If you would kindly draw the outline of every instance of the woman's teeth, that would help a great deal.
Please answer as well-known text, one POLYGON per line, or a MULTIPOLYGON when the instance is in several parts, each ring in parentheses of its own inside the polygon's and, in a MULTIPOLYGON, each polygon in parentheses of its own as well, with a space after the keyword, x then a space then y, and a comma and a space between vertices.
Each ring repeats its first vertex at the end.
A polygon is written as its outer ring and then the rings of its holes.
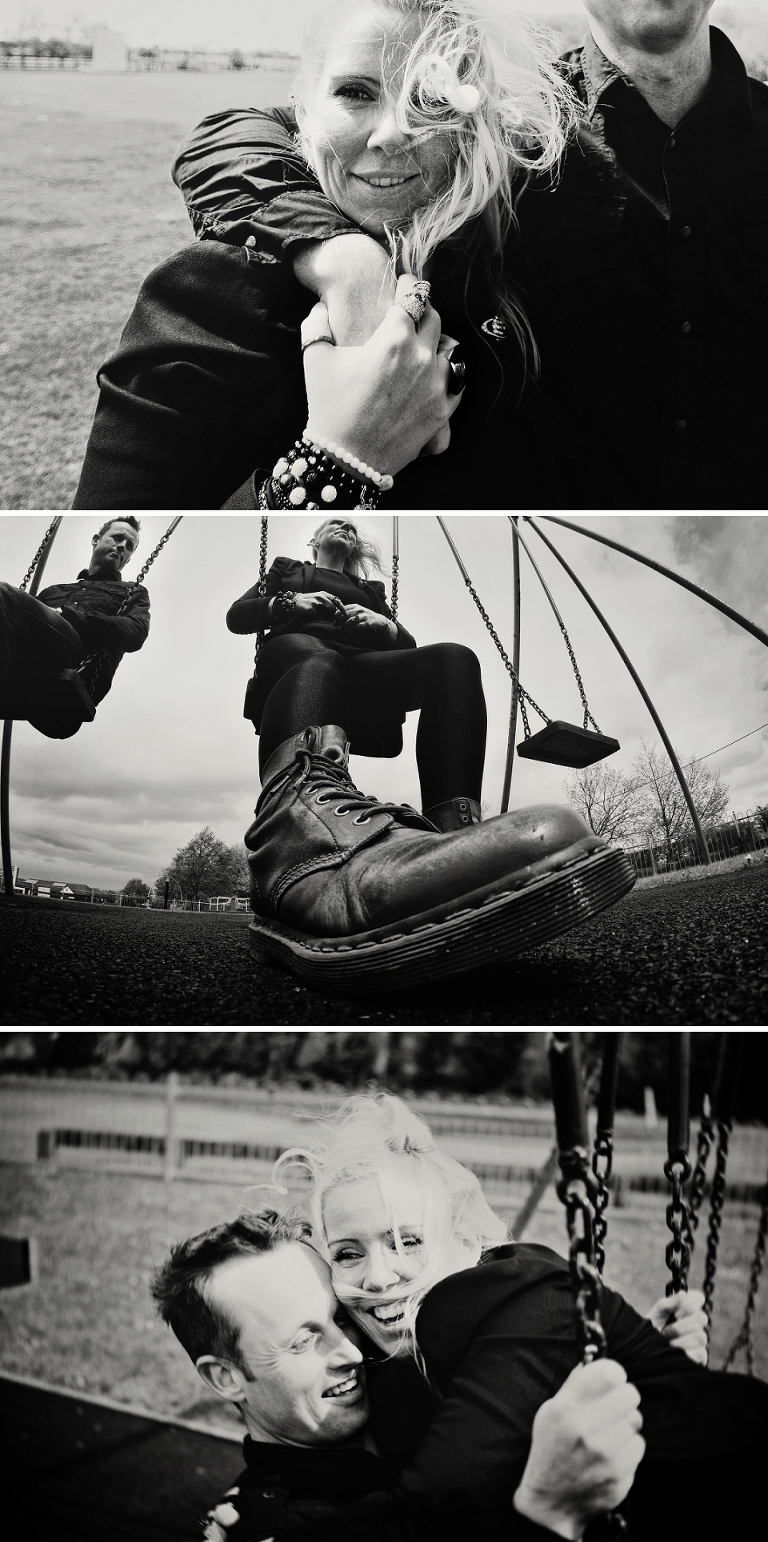
POLYGON ((368 182, 369 186, 380 188, 387 188, 402 185, 411 178, 405 176, 397 177, 375 177, 369 176, 362 179, 368 182))
POLYGON ((403 1310, 402 1305, 398 1304, 385 1305, 377 1306, 371 1309, 371 1314, 379 1321, 386 1324, 402 1320, 403 1314, 403 1310))
POLYGON ((335 1397, 346 1394, 356 1389, 358 1383, 357 1374, 353 1374, 351 1377, 342 1382, 337 1383, 323 1394, 324 1397, 335 1397))

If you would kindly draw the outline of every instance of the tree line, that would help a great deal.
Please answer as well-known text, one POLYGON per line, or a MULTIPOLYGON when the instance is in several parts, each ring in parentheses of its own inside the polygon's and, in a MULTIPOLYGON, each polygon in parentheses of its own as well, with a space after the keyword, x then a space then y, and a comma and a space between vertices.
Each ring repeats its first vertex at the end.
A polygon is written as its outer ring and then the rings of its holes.
MULTIPOLYGON (((550 1097, 546 1031, 517 1032, 279 1031, 244 1030, 232 1032, 0 1033, 0 1071, 152 1081, 163 1080, 172 1070, 194 1083, 295 1087, 342 1093, 374 1083, 392 1091, 485 1102, 526 1101, 546 1104, 550 1097)), ((618 1081, 618 1108, 643 1112, 645 1088, 651 1087, 660 1113, 667 1110, 669 1034, 640 1032, 623 1034, 618 1081)), ((768 1033, 743 1034, 743 1058, 736 1103, 736 1118, 768 1121, 768 1033)), ((704 1094, 712 1089, 720 1039, 716 1032, 694 1032, 691 1036, 691 1108, 699 1114, 704 1094)), ((588 1031, 580 1036, 586 1071, 599 1065, 602 1035, 588 1031)))

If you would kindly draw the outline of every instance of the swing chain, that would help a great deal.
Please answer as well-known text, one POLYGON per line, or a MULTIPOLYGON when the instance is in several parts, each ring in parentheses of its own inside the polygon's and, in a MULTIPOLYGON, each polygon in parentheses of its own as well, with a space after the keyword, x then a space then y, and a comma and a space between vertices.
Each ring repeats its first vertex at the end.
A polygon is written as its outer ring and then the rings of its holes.
POLYGON ((709 1224, 707 1240, 704 1286, 704 1308, 707 1319, 707 1340, 710 1340, 720 1232, 725 1191, 725 1180, 731 1121, 717 1121, 718 1140, 715 1163, 715 1170, 712 1181, 709 1224))
POLYGON ((600 733, 599 726, 590 712, 581 675, 568 633, 559 615, 556 615, 572 665, 584 712, 583 725, 584 729, 587 729, 590 722, 595 732, 600 733))
POLYGON ((691 1176, 690 1163, 685 1152, 679 1152, 664 1164, 664 1175, 672 1186, 672 1199, 666 1210, 666 1223, 672 1234, 672 1239, 666 1247, 665 1260, 672 1277, 666 1288, 666 1294, 670 1295, 687 1288, 687 1279, 690 1260, 690 1252, 687 1238, 691 1234, 687 1207, 683 1195, 683 1186, 691 1176))
POLYGON ((595 1248, 595 1261, 598 1271, 602 1275, 605 1262, 604 1244, 607 1231, 607 1221, 605 1215, 609 1200, 609 1185, 612 1171, 613 1153, 613 1141, 612 1134, 598 1129, 595 1138, 592 1160, 592 1168, 596 1181, 596 1188, 593 1199, 595 1215, 593 1229, 595 1248))
POLYGON ((747 1374, 754 1376, 754 1358, 753 1321, 758 1287, 765 1259, 766 1245, 768 1238, 768 1181, 763 1191, 760 1220, 754 1256, 751 1265, 749 1287, 743 1324, 731 1347, 724 1365, 725 1370, 729 1369, 741 1348, 745 1348, 747 1363, 747 1374))
POLYGON ((397 622, 398 616, 399 580, 399 555, 396 551, 392 557, 391 590, 391 599, 390 603, 391 617, 394 622, 397 622))
POLYGON ((691 1253, 693 1252, 695 1235, 700 1219, 700 1211, 706 1189, 706 1169, 716 1128, 706 1107, 702 1114, 697 1139, 697 1155, 688 1200, 689 1232, 686 1239, 691 1253))
POLYGON ((50 541, 52 533, 57 526, 57 519, 54 519, 48 528, 38 549, 24 577, 19 585, 19 590, 26 591, 27 586, 37 567, 38 563, 50 541))
MULTIPOLYGON (((258 596, 262 599, 266 598, 267 590, 266 582, 268 539, 268 521, 269 517, 267 513, 262 513, 261 520, 259 558, 259 571, 258 596)), ((261 649, 264 643, 265 630, 263 626, 256 634, 254 662, 257 663, 261 649)))
POLYGON ((545 723, 549 724, 551 720, 523 687, 516 672, 474 587, 469 578, 465 578, 466 585, 509 674, 518 697, 526 740, 532 736, 526 709, 527 701, 545 723))
POLYGON ((562 1176, 557 1185, 556 1193, 565 1207, 569 1244, 569 1259, 571 1280, 584 1364, 588 1364, 604 1355, 606 1350, 606 1337, 601 1320, 601 1279, 595 1259, 594 1217, 596 1205, 597 1181, 590 1170, 588 1153, 582 1146, 577 1146, 558 1152, 562 1176))

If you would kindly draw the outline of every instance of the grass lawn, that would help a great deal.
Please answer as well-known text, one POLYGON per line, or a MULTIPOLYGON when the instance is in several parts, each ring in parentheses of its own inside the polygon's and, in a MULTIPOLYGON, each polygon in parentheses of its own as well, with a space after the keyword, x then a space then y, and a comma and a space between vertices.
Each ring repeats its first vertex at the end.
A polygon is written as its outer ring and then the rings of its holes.
POLYGON ((231 105, 274 105, 287 99, 290 76, 255 73, 202 76, 94 76, 78 72, 28 74, 7 71, 0 73, 0 168, 4 191, 0 225, 4 246, 4 291, 0 335, 0 508, 68 509, 74 494, 96 402, 96 371, 116 345, 143 278, 156 265, 193 238, 183 202, 168 173, 182 135, 208 113, 231 105))
MULTIPOLYGON (((36 1237, 40 1249, 40 1278, 31 1288, 5 1290, 0 1298, 0 1366, 9 1371, 165 1413, 206 1417, 213 1402, 171 1334, 156 1320, 147 1289, 153 1266, 162 1260, 170 1244, 237 1212, 244 1185, 182 1182, 168 1186, 149 1178, 112 1176, 89 1171, 42 1174, 30 1167, 6 1166, 0 1169, 0 1230, 7 1235, 36 1237)), ((606 1283, 621 1291, 643 1312, 663 1293, 666 1279, 664 1200, 659 1196, 630 1209, 609 1213, 606 1283)), ((712 1363, 718 1367, 741 1321, 757 1224, 757 1209, 734 1204, 725 1211, 716 1297, 712 1363)), ((538 1212, 525 1239, 565 1251, 563 1213, 550 1207, 538 1212)), ((768 1378, 768 1282, 764 1282, 755 1322, 759 1374, 768 1378)), ((699 1284, 703 1267, 701 1243, 690 1283, 699 1284)))

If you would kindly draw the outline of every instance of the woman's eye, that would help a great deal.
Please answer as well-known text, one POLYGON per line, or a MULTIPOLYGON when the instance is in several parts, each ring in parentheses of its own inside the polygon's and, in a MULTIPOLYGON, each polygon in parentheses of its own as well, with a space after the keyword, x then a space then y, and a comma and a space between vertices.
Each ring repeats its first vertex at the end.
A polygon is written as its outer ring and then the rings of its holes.
POLYGON ((334 1266, 338 1264, 345 1265, 358 1262, 362 1256, 359 1252, 351 1249, 341 1249, 333 1256, 332 1261, 334 1266))
POLYGON ((369 102, 373 100, 373 93, 370 87, 353 83, 345 83, 336 88, 335 95, 344 99, 349 100, 363 102, 369 102))
MULTIPOLYGON (((417 1235, 403 1235, 400 1239, 400 1246, 407 1252, 419 1247, 422 1245, 422 1238, 417 1235)), ((393 1237, 391 1244, 392 1248, 397 1252, 397 1244, 393 1237)))

